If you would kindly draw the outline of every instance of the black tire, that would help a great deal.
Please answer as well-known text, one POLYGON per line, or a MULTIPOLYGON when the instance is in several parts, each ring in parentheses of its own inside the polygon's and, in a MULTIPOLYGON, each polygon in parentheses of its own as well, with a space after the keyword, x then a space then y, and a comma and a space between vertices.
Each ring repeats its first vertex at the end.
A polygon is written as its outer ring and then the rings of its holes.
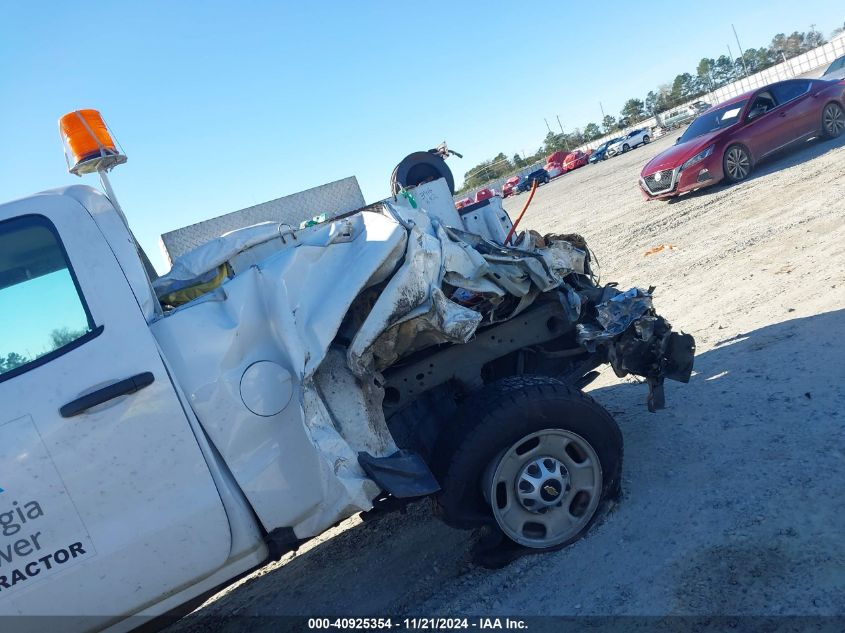
POLYGON ((650 138, 647 134, 643 138, 643 144, 645 145, 649 143, 651 139, 650 138))
POLYGON ((622 153, 624 153, 628 152, 631 148, 630 147, 627 143, 623 145, 622 149, 622 153))
POLYGON ((845 129, 845 112, 840 104, 833 102, 829 102, 824 108, 822 112, 822 124, 821 129, 822 137, 826 139, 832 139, 837 138, 842 134, 845 129))
POLYGON ((601 466, 602 482, 599 504, 578 533, 549 549, 565 547, 580 538, 594 522, 606 501, 619 495, 623 442, 621 432, 610 414, 585 393, 554 378, 543 376, 520 376, 505 379, 489 385, 469 398, 461 406, 451 426, 444 431, 436 446, 432 467, 443 488, 437 498, 443 520, 450 526, 465 529, 486 525, 498 530, 492 511, 482 492, 482 480, 491 463, 507 449, 532 433, 549 429, 560 429, 574 433, 588 442, 598 457, 601 466))
POLYGON ((433 179, 444 178, 451 193, 455 195, 454 177, 449 167, 440 156, 427 152, 414 152, 403 159, 394 169, 391 176, 391 190, 393 195, 397 195, 402 187, 413 187, 433 179))
POLYGON ((723 171, 725 179, 731 183, 737 183, 746 179, 750 174, 753 168, 753 164, 750 153, 743 145, 736 144, 728 147, 723 156, 723 171))

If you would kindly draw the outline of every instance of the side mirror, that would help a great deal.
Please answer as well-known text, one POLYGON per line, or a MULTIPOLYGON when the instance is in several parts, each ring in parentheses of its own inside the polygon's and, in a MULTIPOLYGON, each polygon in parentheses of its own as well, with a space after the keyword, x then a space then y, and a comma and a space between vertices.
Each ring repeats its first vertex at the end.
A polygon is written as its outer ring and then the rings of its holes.
POLYGON ((760 117, 761 115, 765 113, 765 110, 758 108, 750 110, 746 118, 747 121, 751 121, 755 119, 760 117))

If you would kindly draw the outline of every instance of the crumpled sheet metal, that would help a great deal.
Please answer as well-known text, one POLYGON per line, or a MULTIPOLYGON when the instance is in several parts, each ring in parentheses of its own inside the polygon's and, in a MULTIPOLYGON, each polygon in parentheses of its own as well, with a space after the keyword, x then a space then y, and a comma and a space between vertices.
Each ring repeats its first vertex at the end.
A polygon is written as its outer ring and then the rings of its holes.
POLYGON ((369 429, 385 422, 367 415, 374 410, 368 398, 339 402, 330 396, 323 400, 316 376, 351 304, 365 289, 390 277, 406 252, 407 231, 381 214, 363 213, 353 235, 343 238, 344 227, 315 227, 308 240, 303 239, 242 272, 205 297, 181 307, 151 325, 208 436, 224 458, 265 528, 292 527, 299 538, 310 537, 355 511, 368 510, 379 491, 357 462, 357 449, 389 455, 394 445, 353 426, 366 416, 369 429), (275 416, 259 417, 241 402, 240 385, 247 368, 259 361, 276 363, 291 374, 295 392, 289 404, 275 416), (360 415, 343 415, 348 425, 338 425, 330 407, 361 406, 360 415), (287 503, 279 504, 278 490, 291 491, 287 503))
MULTIPOLYGON (((584 273, 586 252, 563 240, 538 244, 533 234, 525 233, 518 247, 503 247, 474 234, 451 227, 445 227, 421 211, 402 209, 402 219, 408 231, 408 240, 404 263, 387 284, 347 350, 349 367, 358 377, 382 370, 409 353, 439 343, 464 343, 470 340, 485 317, 491 322, 497 321, 495 310, 485 314, 452 301, 442 290, 443 284, 484 295, 494 307, 499 299, 511 294, 521 300, 506 318, 513 317, 529 307, 540 294, 565 285, 563 279, 568 273, 584 273)), ((567 291, 567 301, 580 314, 580 303, 567 291)))
MULTIPOLYGON (((404 263, 387 284, 348 347, 347 362, 355 375, 364 376, 389 366, 399 358, 416 350, 441 342, 465 343, 471 338, 482 319, 482 315, 447 298, 440 288, 444 275, 444 254, 441 241, 435 236, 436 230, 423 214, 416 214, 423 217, 416 218, 409 231, 404 263)), ((450 265, 471 273, 472 256, 460 249, 451 248, 448 253, 450 265)), ((414 216, 415 212, 403 210, 406 216, 414 216)))
MULTIPOLYGON (((526 237, 519 248, 504 248, 468 233, 444 227, 420 210, 403 209, 402 224, 380 214, 362 213, 345 220, 307 229, 263 260, 241 272, 206 297, 181 307, 155 326, 168 356, 179 357, 175 369, 207 431, 266 527, 292 526, 298 537, 308 537, 356 511, 369 509, 378 489, 357 463, 358 450, 377 456, 391 454, 395 448, 384 421, 375 374, 409 353, 443 342, 466 343, 472 338, 485 315, 453 300, 444 293, 444 284, 494 297, 514 296, 520 300, 510 317, 529 306, 541 292, 560 287, 566 274, 583 271, 585 254, 564 241, 541 247, 526 237), (270 423, 265 417, 258 425, 250 413, 236 406, 240 378, 251 362, 270 359, 288 369, 300 386, 297 399, 270 423), (377 284, 384 286, 345 351, 346 373, 331 346, 357 296, 377 284), (305 432, 315 450, 300 447, 295 458, 289 454, 293 445, 281 435, 296 429, 305 432), (297 486, 298 507, 279 507, 270 491, 297 486), (303 462, 300 481, 281 481, 287 471, 274 464, 292 458, 303 462)), ((255 241, 272 237, 264 226, 248 239, 216 245, 184 264, 183 278, 243 250, 255 241)), ((565 300, 578 312, 577 301, 564 285, 565 300)))
POLYGON ((348 443, 355 456, 360 452, 366 452, 375 457, 385 457, 395 453, 398 449, 387 426, 382 406, 384 395, 384 388, 374 375, 367 376, 362 379, 355 376, 346 364, 346 356, 340 347, 332 347, 314 375, 314 383, 333 420, 335 428, 340 430, 344 440, 348 443))
POLYGON ((532 284, 542 292, 547 292, 559 286, 567 275, 573 272, 583 274, 585 269, 586 252, 565 241, 546 242, 541 237, 529 232, 524 233, 519 243, 512 247, 505 247, 494 244, 478 236, 448 227, 444 232, 452 240, 469 247, 483 257, 489 267, 484 272, 493 283, 498 283, 502 290, 518 296, 525 296, 532 284))
POLYGON ((230 262, 240 254, 259 245, 271 242, 278 242, 277 250, 303 245, 327 247, 334 244, 352 241, 366 232, 366 223, 363 215, 359 214, 345 219, 319 225, 297 233, 295 239, 288 231, 283 234, 280 230, 283 225, 273 222, 264 222, 232 231, 201 245, 178 258, 173 264, 170 271, 153 282, 153 288, 159 298, 187 287, 208 281, 224 263, 230 262))
POLYGON ((321 500, 316 508, 293 526, 296 537, 303 538, 319 534, 340 517, 347 517, 357 512, 372 509, 372 501, 380 492, 378 485, 366 476, 358 462, 356 453, 347 439, 333 424, 333 418, 311 378, 303 384, 302 401, 309 437, 318 451, 318 466, 321 472, 317 483, 322 487, 321 500))
POLYGON ((214 271, 237 253, 279 236, 278 223, 266 222, 233 231, 207 242, 176 259, 170 271, 153 282, 153 287, 158 297, 177 291, 194 282, 201 283, 210 271, 214 271))
POLYGON ((651 295, 637 288, 633 288, 621 293, 596 306, 596 319, 600 327, 593 324, 580 324, 576 327, 577 333, 577 340, 582 344, 593 344, 611 339, 621 334, 653 308, 651 295))

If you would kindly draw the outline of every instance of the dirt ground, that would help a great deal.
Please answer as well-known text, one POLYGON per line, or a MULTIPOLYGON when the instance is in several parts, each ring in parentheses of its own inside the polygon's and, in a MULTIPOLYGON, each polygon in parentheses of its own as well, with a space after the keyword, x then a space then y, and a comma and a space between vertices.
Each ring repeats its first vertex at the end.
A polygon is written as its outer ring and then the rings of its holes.
MULTIPOLYGON (((475 568, 468 560, 473 534, 448 529, 432 518, 427 501, 369 524, 354 518, 277 563, 267 566, 222 593, 170 629, 183 632, 207 627, 197 616, 214 614, 218 630, 243 630, 243 620, 226 618, 233 615, 559 615, 820 615, 845 614, 845 358, 845 138, 832 142, 813 141, 759 165, 749 180, 737 186, 711 188, 670 202, 644 202, 636 184, 641 165, 673 141, 675 133, 621 156, 567 174, 539 189, 523 223, 526 228, 583 234, 600 260, 603 281, 618 281, 621 287, 656 285, 655 306, 677 328, 694 334, 697 340, 696 371, 689 385, 666 382, 667 409, 652 415, 645 409, 646 386, 618 379, 608 370, 589 388, 593 396, 614 414, 625 436, 624 497, 584 539, 562 552, 523 558, 498 572, 475 568), (646 257, 645 252, 661 244, 666 249, 646 257)), ((527 197, 523 195, 504 201, 514 218, 527 197)), ((273 623, 259 620, 249 624, 249 630, 273 630, 273 623)))

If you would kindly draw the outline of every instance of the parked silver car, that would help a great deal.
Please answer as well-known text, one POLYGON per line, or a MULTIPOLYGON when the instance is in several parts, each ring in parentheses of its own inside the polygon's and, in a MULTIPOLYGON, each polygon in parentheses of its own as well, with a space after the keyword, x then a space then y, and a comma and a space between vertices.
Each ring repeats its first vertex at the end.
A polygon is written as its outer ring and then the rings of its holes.
POLYGON ((834 80, 845 79, 845 56, 841 56, 832 62, 822 75, 820 78, 827 80, 834 80))

